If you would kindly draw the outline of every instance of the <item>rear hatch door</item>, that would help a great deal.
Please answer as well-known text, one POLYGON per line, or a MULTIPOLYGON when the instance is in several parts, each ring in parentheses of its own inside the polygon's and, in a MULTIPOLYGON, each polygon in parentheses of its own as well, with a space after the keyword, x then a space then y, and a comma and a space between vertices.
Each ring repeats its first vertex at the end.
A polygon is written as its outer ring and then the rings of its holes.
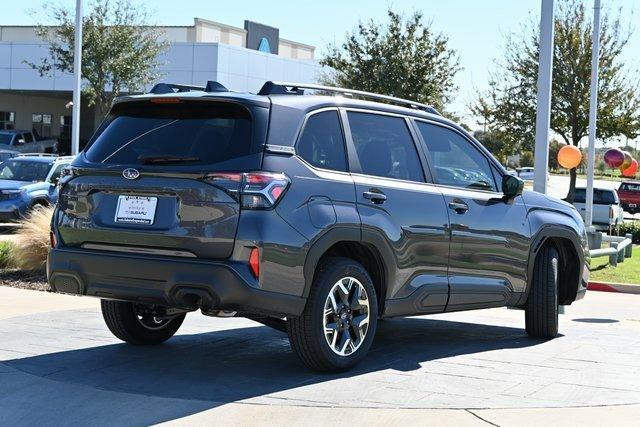
POLYGON ((178 98, 156 98, 116 104, 84 151, 72 165, 70 178, 64 180, 56 220, 62 242, 66 245, 91 249, 206 258, 228 258, 232 252, 239 216, 238 192, 240 184, 238 172, 260 170, 268 116, 268 108, 234 102, 209 100, 182 100, 178 98))

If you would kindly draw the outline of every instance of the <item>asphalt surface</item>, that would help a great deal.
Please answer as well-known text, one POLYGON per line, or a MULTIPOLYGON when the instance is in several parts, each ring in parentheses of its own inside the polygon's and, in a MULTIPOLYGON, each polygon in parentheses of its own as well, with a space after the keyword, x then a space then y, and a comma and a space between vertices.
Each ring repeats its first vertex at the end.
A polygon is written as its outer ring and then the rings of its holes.
MULTIPOLYGON (((381 323, 370 356, 354 370, 340 375, 317 374, 304 369, 292 353, 285 335, 245 319, 219 319, 190 314, 176 337, 161 346, 135 347, 118 342, 105 327, 95 300, 0 288, 0 298, 13 300, 13 314, 20 312, 16 305, 25 304, 34 297, 34 313, 0 319, 0 425, 41 424, 143 425, 192 419, 209 425, 225 413, 246 416, 260 409, 312 417, 321 408, 344 412, 345 419, 362 420, 356 414, 375 409, 397 421, 411 414, 402 410, 459 409, 467 412, 446 419, 484 423, 483 418, 537 408, 574 408, 640 404, 640 296, 592 292, 572 306, 561 317, 561 336, 551 341, 529 339, 523 331, 524 313, 518 310, 496 309, 386 320, 381 323), (51 307, 61 311, 45 311, 49 297, 59 297, 51 307)), ((632 417, 640 416, 640 406, 625 406, 625 410, 613 411, 614 418, 633 409, 632 417)))

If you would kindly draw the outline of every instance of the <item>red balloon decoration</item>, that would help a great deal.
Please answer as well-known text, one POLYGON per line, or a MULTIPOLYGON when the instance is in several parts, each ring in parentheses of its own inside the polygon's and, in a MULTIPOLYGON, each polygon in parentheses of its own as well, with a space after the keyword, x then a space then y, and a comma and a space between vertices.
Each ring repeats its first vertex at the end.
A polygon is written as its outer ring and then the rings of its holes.
POLYGON ((630 166, 622 171, 622 175, 625 177, 634 177, 638 171, 639 164, 637 160, 633 159, 630 166))
POLYGON ((604 162, 611 168, 616 168, 620 167, 623 163, 625 158, 624 153, 620 150, 616 148, 613 148, 606 151, 604 155, 604 162))
POLYGON ((619 168, 621 172, 626 169, 631 165, 633 159, 631 155, 628 151, 623 151, 624 157, 623 163, 619 166, 619 168))

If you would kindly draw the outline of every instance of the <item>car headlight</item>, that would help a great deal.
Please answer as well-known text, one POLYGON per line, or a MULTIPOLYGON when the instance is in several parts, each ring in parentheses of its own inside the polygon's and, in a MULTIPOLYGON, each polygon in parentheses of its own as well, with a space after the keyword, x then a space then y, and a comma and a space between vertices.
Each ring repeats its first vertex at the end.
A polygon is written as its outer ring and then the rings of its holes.
POLYGON ((16 199, 20 197, 24 194, 26 190, 22 189, 18 189, 16 190, 3 190, 2 193, 3 194, 5 199, 8 200, 16 199))

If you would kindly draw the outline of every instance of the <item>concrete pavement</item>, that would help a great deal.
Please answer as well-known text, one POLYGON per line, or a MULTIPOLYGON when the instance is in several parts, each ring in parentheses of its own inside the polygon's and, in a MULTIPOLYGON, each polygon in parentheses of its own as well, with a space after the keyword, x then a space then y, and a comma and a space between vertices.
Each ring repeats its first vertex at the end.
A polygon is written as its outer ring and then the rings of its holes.
POLYGON ((340 375, 319 375, 302 368, 289 349, 286 336, 245 319, 212 319, 191 313, 177 337, 156 348, 131 347, 117 342, 105 328, 95 300, 0 288, 0 425, 31 424, 145 425, 165 422, 178 424, 291 425, 326 424, 328 420, 379 425, 387 424, 422 425, 429 422, 439 425, 532 425, 546 422, 561 425, 634 425, 640 415, 640 310, 640 296, 590 292, 585 299, 568 308, 561 320, 561 338, 546 342, 525 338, 522 311, 498 309, 382 321, 371 355, 354 371, 340 375))

